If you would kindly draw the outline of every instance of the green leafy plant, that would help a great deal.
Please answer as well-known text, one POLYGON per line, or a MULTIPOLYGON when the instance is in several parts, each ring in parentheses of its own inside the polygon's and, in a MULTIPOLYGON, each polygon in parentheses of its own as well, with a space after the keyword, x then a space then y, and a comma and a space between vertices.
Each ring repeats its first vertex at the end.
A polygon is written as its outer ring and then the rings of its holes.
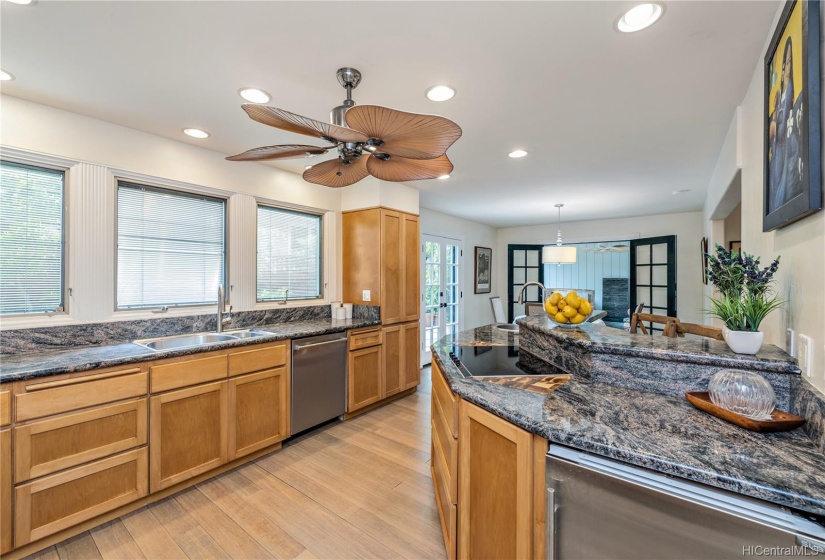
POLYGON ((778 256, 768 267, 760 268, 760 258, 744 253, 730 253, 717 243, 715 255, 708 255, 708 279, 720 293, 720 298, 711 298, 711 307, 707 312, 723 321, 730 330, 757 332, 761 323, 768 314, 774 310, 782 307, 785 301, 773 293, 774 276, 778 269, 780 260, 778 256))

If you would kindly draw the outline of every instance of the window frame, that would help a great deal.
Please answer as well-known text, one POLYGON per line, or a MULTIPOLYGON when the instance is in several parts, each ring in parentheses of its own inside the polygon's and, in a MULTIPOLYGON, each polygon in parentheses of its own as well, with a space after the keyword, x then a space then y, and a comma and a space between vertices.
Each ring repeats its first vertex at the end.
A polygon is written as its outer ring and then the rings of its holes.
POLYGON ((326 212, 309 210, 304 208, 297 208, 284 205, 269 203, 256 200, 255 215, 255 264, 254 268, 255 286, 255 306, 284 302, 283 298, 266 299, 262 300, 258 298, 258 254, 259 250, 257 242, 259 208, 263 207, 294 214, 313 216, 319 218, 319 240, 318 245, 319 295, 314 298, 291 298, 287 297, 286 302, 287 306, 290 302, 322 302, 326 300, 325 268, 324 264, 326 256, 325 249, 325 242, 326 212))
POLYGON ((224 259, 223 268, 224 303, 229 301, 229 208, 229 197, 196 189, 188 189, 157 184, 141 179, 136 179, 120 175, 115 176, 113 255, 114 279, 113 296, 113 313, 132 313, 144 311, 164 312, 170 309, 201 308, 216 305, 218 300, 214 303, 193 303, 118 307, 118 282, 119 196, 119 190, 122 184, 128 186, 141 188, 152 191, 193 198, 204 198, 222 202, 224 218, 223 231, 223 237, 224 259))
POLYGON ((69 230, 68 226, 69 210, 69 198, 68 187, 70 166, 67 164, 53 163, 46 158, 18 158, 4 154, 0 160, 0 164, 9 164, 15 166, 37 170, 42 169, 59 172, 62 176, 61 209, 61 240, 60 303, 55 310, 21 313, 0 313, 0 317, 4 317, 6 321, 17 318, 40 317, 51 317, 56 315, 69 316, 70 287, 68 285, 69 261, 69 230))

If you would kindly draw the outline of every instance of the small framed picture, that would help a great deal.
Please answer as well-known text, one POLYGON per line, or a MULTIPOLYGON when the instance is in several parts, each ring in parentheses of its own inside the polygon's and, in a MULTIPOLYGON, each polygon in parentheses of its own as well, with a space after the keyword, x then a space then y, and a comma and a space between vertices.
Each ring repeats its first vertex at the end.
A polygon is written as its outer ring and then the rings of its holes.
POLYGON ((475 246, 474 287, 474 293, 478 294, 491 292, 491 283, 492 271, 491 267, 492 253, 492 248, 479 247, 475 246))
POLYGON ((705 237, 703 237, 700 242, 700 255, 702 266, 702 281, 704 285, 708 284, 707 272, 708 260, 708 239, 705 237))
POLYGON ((729 253, 740 253, 741 255, 741 241, 730 241, 729 244, 729 253))

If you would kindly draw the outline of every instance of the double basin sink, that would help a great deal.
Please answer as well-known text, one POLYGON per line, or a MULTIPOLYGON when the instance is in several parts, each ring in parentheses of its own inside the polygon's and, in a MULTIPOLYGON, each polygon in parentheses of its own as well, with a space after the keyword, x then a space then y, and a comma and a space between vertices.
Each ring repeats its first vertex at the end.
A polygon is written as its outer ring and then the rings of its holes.
POLYGON ((139 340, 133 341, 137 344, 154 351, 160 351, 200 346, 214 343, 230 341, 240 339, 260 337, 275 334, 267 331, 250 329, 220 333, 198 333, 139 340))

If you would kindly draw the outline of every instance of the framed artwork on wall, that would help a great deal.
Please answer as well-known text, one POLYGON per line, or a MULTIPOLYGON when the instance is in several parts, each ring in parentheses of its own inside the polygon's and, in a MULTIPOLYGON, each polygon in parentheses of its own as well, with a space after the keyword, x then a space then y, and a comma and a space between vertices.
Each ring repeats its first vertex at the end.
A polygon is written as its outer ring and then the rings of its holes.
POLYGON ((700 242, 700 254, 702 266, 702 281, 704 285, 708 284, 707 272, 708 260, 708 239, 705 237, 703 237, 700 242))
POLYGON ((491 292, 491 285, 492 269, 491 267, 492 253, 492 248, 479 247, 475 246, 474 287, 474 293, 478 294, 491 292))
POLYGON ((793 0, 786 3, 766 54, 764 64, 764 171, 763 194, 763 232, 783 227, 822 208, 822 158, 820 48, 820 1, 793 0))

